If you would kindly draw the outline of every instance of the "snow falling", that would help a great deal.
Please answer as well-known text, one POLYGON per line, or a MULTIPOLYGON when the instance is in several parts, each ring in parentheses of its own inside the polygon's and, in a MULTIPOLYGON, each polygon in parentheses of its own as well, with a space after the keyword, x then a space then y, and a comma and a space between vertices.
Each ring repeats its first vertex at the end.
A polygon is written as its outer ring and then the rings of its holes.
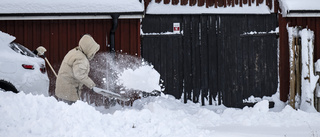
POLYGON ((115 90, 120 87, 122 91, 134 90, 138 90, 146 92, 151 92, 155 90, 161 91, 160 84, 159 85, 160 78, 160 74, 155 70, 151 64, 141 58, 125 54, 121 54, 113 55, 115 54, 104 52, 106 53, 101 53, 97 54, 91 64, 94 68, 92 73, 94 74, 93 78, 100 80, 100 84, 99 84, 102 88, 111 90, 115 90))

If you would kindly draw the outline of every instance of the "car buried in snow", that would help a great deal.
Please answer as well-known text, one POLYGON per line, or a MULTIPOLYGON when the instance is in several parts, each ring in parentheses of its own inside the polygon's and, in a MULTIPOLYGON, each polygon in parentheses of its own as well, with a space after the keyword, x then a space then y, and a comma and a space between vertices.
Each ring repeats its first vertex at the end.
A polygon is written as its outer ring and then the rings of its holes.
POLYGON ((0 31, 0 87, 0 91, 10 91, 16 93, 23 92, 27 94, 40 95, 49 96, 49 79, 46 71, 44 59, 35 54, 27 48, 20 44, 14 42, 15 37, 0 31))

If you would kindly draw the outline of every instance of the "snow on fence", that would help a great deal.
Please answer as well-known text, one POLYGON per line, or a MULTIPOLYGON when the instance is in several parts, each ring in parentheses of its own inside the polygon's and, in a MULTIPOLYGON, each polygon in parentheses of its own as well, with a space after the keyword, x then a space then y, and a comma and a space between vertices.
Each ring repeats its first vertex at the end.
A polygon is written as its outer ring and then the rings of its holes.
POLYGON ((290 92, 289 96, 290 96, 289 102, 292 107, 307 111, 315 112, 316 111, 314 107, 315 105, 315 100, 314 96, 315 92, 316 84, 318 82, 319 76, 316 76, 314 71, 313 56, 313 51, 314 47, 313 43, 314 39, 314 32, 308 29, 300 29, 297 27, 287 27, 288 31, 289 38, 290 62, 290 92))

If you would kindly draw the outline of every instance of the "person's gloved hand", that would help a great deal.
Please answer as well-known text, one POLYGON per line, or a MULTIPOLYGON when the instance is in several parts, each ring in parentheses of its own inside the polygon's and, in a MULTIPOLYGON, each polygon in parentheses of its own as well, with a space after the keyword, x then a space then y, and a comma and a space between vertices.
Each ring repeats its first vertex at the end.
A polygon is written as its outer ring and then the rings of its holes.
POLYGON ((95 87, 93 87, 92 90, 97 93, 99 92, 99 88, 95 87))
POLYGON ((36 50, 38 55, 42 55, 40 56, 45 55, 43 54, 47 51, 43 46, 39 46, 36 50))

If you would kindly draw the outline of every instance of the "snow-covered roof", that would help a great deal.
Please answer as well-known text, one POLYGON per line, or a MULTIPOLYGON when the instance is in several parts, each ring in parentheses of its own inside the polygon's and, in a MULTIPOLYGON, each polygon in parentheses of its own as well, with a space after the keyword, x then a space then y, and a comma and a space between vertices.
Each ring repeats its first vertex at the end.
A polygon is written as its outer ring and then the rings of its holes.
POLYGON ((180 3, 176 5, 169 4, 157 3, 155 1, 151 1, 148 6, 146 12, 146 14, 269 14, 273 12, 273 9, 271 9, 266 5, 266 1, 264 1, 261 5, 260 3, 258 7, 254 2, 250 7, 248 4, 243 4, 242 7, 239 5, 223 7, 219 7, 215 8, 214 6, 208 8, 204 5, 205 6, 196 6, 198 5, 193 6, 189 6, 189 4, 185 5, 181 5, 180 3))
POLYGON ((28 1, 22 0, 7 0, 1 1, 0 12, 1 18, 7 18, 13 16, 17 16, 21 18, 26 16, 33 17, 40 16, 49 18, 49 16, 54 16, 58 17, 64 16, 68 16, 74 19, 75 15, 79 15, 83 14, 88 17, 93 15, 98 18, 102 18, 107 17, 106 14, 110 18, 110 14, 114 13, 118 13, 122 15, 142 15, 144 11, 144 4, 138 0, 26 0, 28 1))
POLYGON ((283 17, 320 17, 320 1, 318 0, 280 0, 279 2, 283 17))

